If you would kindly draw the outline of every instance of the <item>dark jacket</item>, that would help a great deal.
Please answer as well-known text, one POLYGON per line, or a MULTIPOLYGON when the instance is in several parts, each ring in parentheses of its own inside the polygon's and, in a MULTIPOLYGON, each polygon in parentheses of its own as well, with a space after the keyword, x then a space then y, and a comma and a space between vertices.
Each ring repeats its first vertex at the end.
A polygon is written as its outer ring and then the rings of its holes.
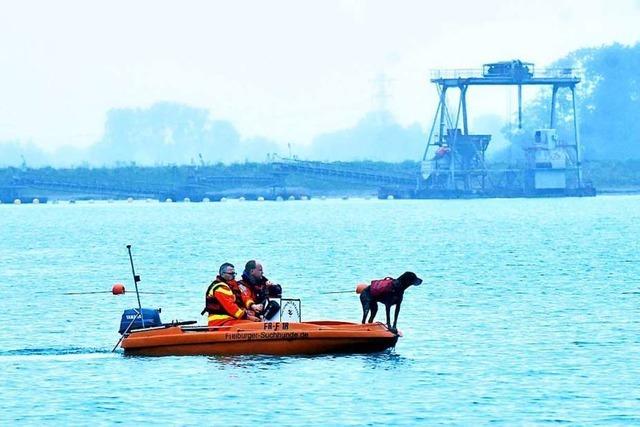
POLYGON ((245 271, 242 275, 242 279, 238 282, 240 289, 245 288, 251 293, 252 298, 250 298, 252 303, 259 304, 264 304, 269 297, 280 298, 282 293, 281 285, 270 283, 268 279, 264 276, 260 279, 255 278, 245 271))

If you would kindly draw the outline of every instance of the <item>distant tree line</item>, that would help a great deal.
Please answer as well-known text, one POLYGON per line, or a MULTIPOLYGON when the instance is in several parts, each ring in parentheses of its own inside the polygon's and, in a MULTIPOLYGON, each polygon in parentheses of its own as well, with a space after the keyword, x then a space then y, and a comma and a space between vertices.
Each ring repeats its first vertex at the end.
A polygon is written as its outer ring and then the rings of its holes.
MULTIPOLYGON (((144 109, 136 108, 126 108, 114 109, 108 112, 103 137, 95 144, 86 149, 67 147, 49 155, 32 144, 20 144, 16 142, 0 144, 0 166, 18 165, 37 166, 52 165, 58 167, 81 166, 89 167, 104 166, 114 167, 132 164, 147 166, 190 165, 208 166, 219 163, 263 162, 274 154, 288 156, 290 152, 274 141, 261 137, 243 138, 231 122, 211 118, 208 110, 170 102, 161 102, 144 109)), ((403 128, 386 110, 366 114, 354 127, 319 135, 310 146, 295 145, 290 153, 301 158, 319 160, 349 161, 354 160, 400 161, 419 158, 426 142, 423 132, 417 123, 403 128)))
MULTIPOLYGON (((581 143, 585 160, 619 160, 640 159, 640 43, 633 46, 626 46, 618 44, 594 48, 586 48, 575 51, 551 64, 551 68, 574 68, 583 81, 576 86, 577 98, 577 108, 581 143)), ((532 136, 535 129, 545 128, 549 126, 551 99, 551 88, 546 91, 541 91, 534 101, 525 106, 523 131, 510 132, 508 139, 517 144, 532 136)), ((573 121, 570 91, 561 89, 558 93, 557 116, 556 125, 560 138, 573 141, 573 121)), ((513 130, 516 126, 510 125, 509 129, 513 130)))

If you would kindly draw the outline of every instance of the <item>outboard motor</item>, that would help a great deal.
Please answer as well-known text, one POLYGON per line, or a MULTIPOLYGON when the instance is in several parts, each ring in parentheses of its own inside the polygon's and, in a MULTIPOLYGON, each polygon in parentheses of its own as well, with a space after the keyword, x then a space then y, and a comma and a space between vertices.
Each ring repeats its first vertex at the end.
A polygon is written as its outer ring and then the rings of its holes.
POLYGON ((138 315, 140 309, 134 308, 123 311, 119 331, 121 335, 126 331, 161 326, 163 325, 160 319, 161 308, 156 309, 144 308, 141 309, 142 313, 138 315))

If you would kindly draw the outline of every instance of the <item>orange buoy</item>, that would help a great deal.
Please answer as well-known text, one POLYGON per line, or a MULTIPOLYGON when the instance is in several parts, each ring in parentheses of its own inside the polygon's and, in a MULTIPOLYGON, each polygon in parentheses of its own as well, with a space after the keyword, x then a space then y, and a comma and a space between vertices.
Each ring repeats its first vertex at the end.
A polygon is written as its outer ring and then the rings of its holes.
POLYGON ((368 286, 367 284, 361 283, 356 286, 356 293, 359 294, 363 292, 368 286))
POLYGON ((118 295, 123 294, 125 293, 125 289, 124 285, 120 283, 117 283, 113 285, 112 290, 113 295, 118 295))

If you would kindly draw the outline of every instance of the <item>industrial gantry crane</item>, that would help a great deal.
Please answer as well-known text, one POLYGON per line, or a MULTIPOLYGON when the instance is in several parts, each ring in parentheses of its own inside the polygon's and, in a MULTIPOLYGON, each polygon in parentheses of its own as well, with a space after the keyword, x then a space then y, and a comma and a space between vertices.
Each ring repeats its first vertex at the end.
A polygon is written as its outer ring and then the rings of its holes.
POLYGON ((584 186, 581 169, 581 155, 576 108, 576 86, 580 81, 571 68, 535 70, 533 64, 517 60, 485 64, 481 70, 462 70, 434 71, 431 81, 437 86, 439 100, 422 160, 421 174, 415 196, 421 198, 490 197, 511 196, 594 195, 595 191, 590 185, 584 186), (523 146, 525 153, 525 168, 493 169, 489 170, 485 162, 485 154, 492 135, 470 134, 469 129, 467 107, 467 91, 472 86, 517 86, 518 98, 518 127, 522 128, 522 86, 552 86, 549 128, 537 130, 528 143, 523 146), (569 89, 571 93, 573 120, 573 141, 559 141, 556 130, 556 108, 559 89, 569 89), (454 119, 447 106, 447 93, 449 89, 459 89, 454 119))

